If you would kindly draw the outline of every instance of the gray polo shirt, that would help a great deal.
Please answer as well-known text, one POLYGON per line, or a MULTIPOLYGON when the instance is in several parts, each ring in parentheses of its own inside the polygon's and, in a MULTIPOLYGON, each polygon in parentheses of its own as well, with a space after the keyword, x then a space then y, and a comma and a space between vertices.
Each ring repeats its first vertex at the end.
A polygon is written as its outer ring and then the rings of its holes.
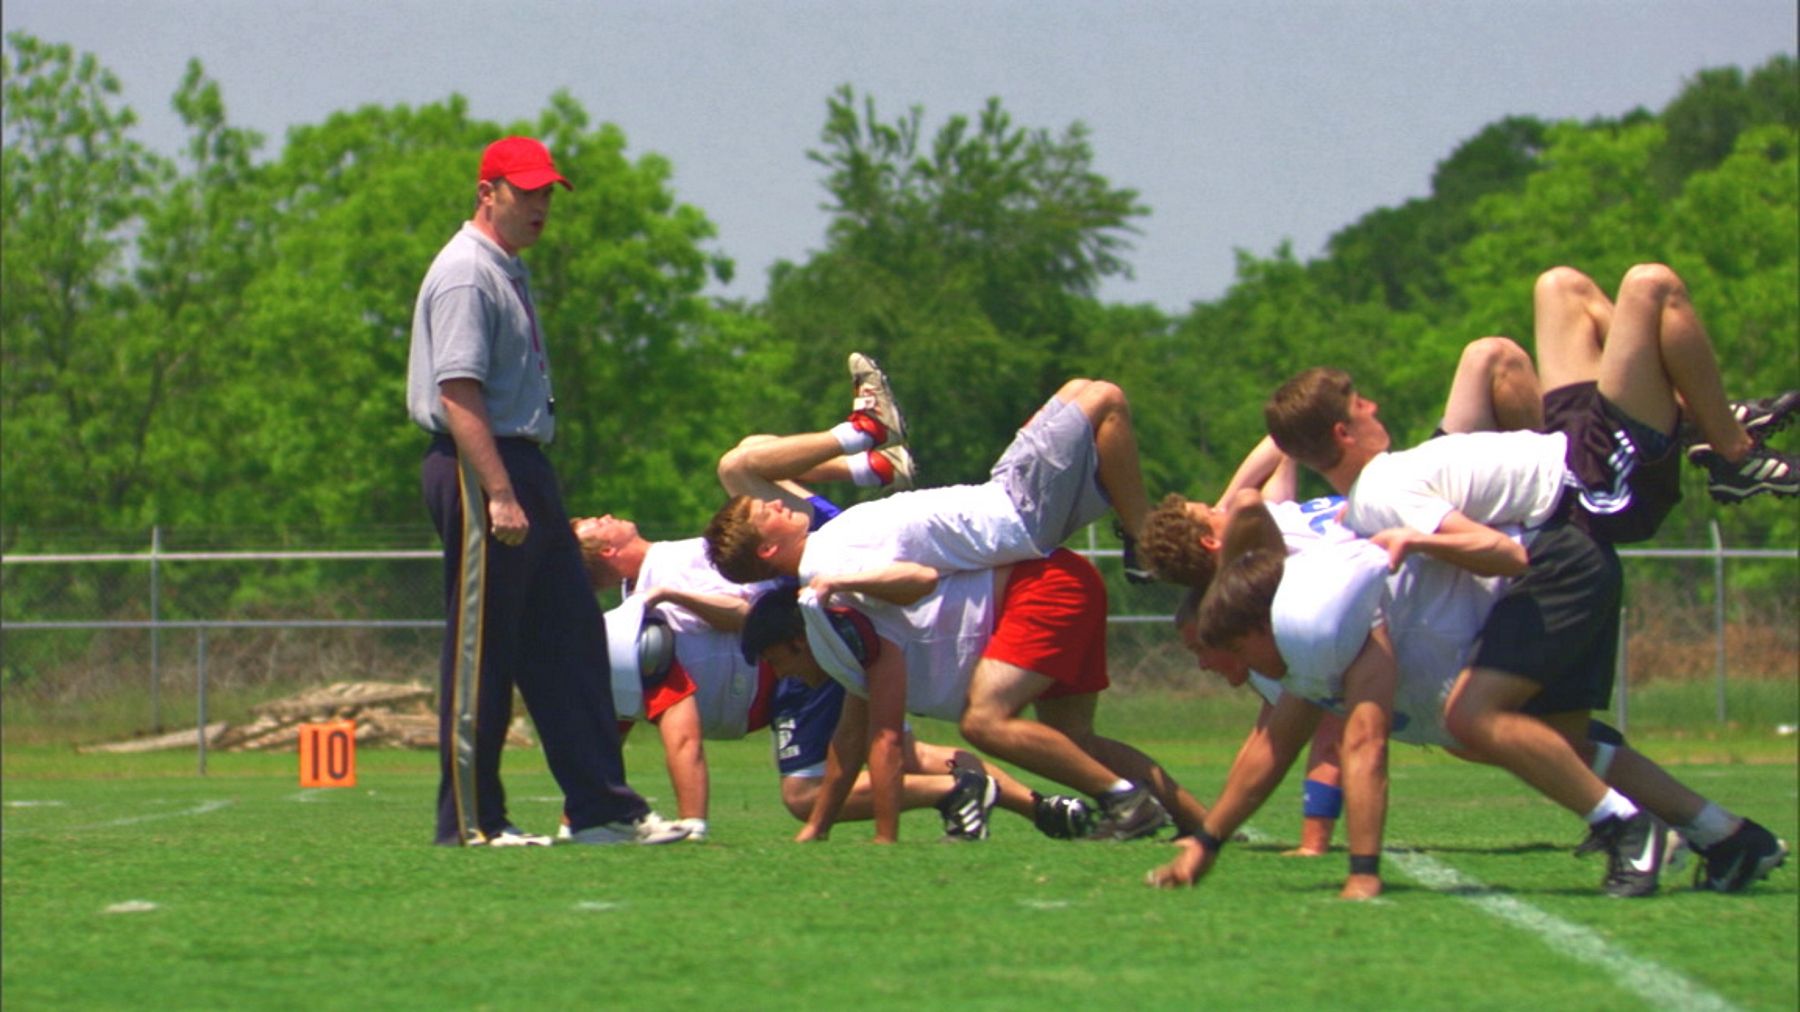
POLYGON ((527 269, 519 258, 509 255, 467 221, 435 258, 421 285, 414 311, 408 372, 407 406, 413 420, 429 432, 446 433, 450 430, 439 399, 439 384, 449 379, 470 378, 480 381, 495 437, 524 437, 545 445, 554 439, 551 380, 547 350, 530 301, 527 269))

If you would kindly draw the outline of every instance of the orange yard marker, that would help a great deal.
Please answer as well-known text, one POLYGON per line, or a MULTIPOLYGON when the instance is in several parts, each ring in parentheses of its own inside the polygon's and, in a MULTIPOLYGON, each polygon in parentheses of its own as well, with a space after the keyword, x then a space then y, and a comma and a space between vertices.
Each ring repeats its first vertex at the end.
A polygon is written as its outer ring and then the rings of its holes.
POLYGON ((351 720, 335 720, 325 722, 301 724, 299 730, 300 787, 352 787, 356 786, 355 763, 355 723, 351 720))

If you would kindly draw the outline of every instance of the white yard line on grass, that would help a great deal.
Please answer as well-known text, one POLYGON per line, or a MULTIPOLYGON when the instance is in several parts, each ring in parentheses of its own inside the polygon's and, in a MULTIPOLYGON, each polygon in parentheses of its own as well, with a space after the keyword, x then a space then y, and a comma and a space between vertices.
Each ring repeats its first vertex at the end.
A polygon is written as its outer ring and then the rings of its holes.
MULTIPOLYGON (((1657 963, 1628 954, 1586 927, 1570 923, 1509 895, 1493 892, 1483 883, 1425 855, 1386 848, 1384 857, 1408 876, 1435 891, 1452 894, 1485 912, 1539 937, 1555 951, 1606 972, 1619 984, 1655 1007, 1684 1010, 1732 1010, 1737 1007, 1714 992, 1657 963)), ((1623 904, 1642 901, 1620 900, 1623 904)))
MULTIPOLYGON (((1710 1010, 1732 1012, 1738 1007, 1712 991, 1659 964, 1632 955, 1611 944, 1590 929, 1566 921, 1512 896, 1493 892, 1485 884, 1423 854, 1389 848, 1382 853, 1385 860, 1412 879, 1437 892, 1454 895, 1486 913, 1538 937, 1553 950, 1608 973, 1618 985, 1634 993, 1654 1007, 1676 1010, 1710 1010)), ((1246 826, 1244 833, 1253 842, 1269 842, 1272 838, 1246 826)))
POLYGON ((0 828, 0 834, 12 836, 27 836, 53 832, 61 833, 127 826, 167 819, 203 815, 222 809, 234 803, 230 800, 213 800, 200 803, 191 808, 174 811, 135 816, 93 823, 44 829, 33 828, 23 829, 12 827, 0 828))

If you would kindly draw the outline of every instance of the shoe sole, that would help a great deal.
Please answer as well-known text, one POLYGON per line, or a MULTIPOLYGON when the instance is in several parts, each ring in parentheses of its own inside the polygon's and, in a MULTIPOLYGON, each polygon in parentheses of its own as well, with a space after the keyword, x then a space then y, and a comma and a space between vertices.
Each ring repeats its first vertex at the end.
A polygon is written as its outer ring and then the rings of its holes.
POLYGON ((909 450, 903 446, 889 446, 876 452, 889 460, 894 469, 894 479, 880 489, 881 495, 910 490, 916 486, 916 464, 909 450))
POLYGON ((907 428, 905 415, 893 393, 889 379, 876 360, 860 353, 853 352, 848 356, 847 363, 860 401, 864 388, 873 391, 871 398, 875 403, 877 412, 888 429, 888 439, 881 447, 893 446, 907 441, 907 428))
POLYGON ((1759 494, 1770 494, 1780 498, 1792 498, 1800 495, 1800 483, 1785 485, 1776 485, 1763 482, 1759 482, 1749 487, 1709 485, 1708 490, 1714 500, 1723 504, 1734 505, 1759 494))
POLYGON ((1737 419, 1747 432, 1760 439, 1783 431, 1793 424, 1800 409, 1800 397, 1791 397, 1785 394, 1774 398, 1775 403, 1772 410, 1761 415, 1742 417, 1737 419))

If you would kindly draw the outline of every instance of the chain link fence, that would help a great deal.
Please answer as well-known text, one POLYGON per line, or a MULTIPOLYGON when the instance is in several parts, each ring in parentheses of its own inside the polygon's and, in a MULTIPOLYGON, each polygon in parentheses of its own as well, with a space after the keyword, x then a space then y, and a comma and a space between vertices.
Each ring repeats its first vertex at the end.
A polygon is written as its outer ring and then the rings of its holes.
MULTIPOLYGON (((12 543, 0 559, 0 663, 8 734, 36 740, 75 740, 203 725, 210 719, 232 719, 257 702, 332 681, 436 682, 443 609, 441 552, 419 544, 418 528, 333 534, 331 548, 262 532, 216 531, 174 538, 157 529, 136 543, 93 535, 12 543)), ((1800 627, 1795 620, 1800 554, 1791 549, 1727 548, 1717 542, 1710 546, 1624 550, 1628 589, 1618 719, 1629 720, 1629 685, 1655 679, 1704 680, 1712 685, 1709 716, 1721 723, 1731 719, 1727 686, 1741 680, 1795 679, 1800 627)), ((1091 530, 1080 549, 1106 573, 1111 605, 1109 663, 1118 689, 1191 689, 1207 684, 1169 629, 1180 588, 1130 585, 1121 576, 1117 549, 1104 548, 1091 530)))

